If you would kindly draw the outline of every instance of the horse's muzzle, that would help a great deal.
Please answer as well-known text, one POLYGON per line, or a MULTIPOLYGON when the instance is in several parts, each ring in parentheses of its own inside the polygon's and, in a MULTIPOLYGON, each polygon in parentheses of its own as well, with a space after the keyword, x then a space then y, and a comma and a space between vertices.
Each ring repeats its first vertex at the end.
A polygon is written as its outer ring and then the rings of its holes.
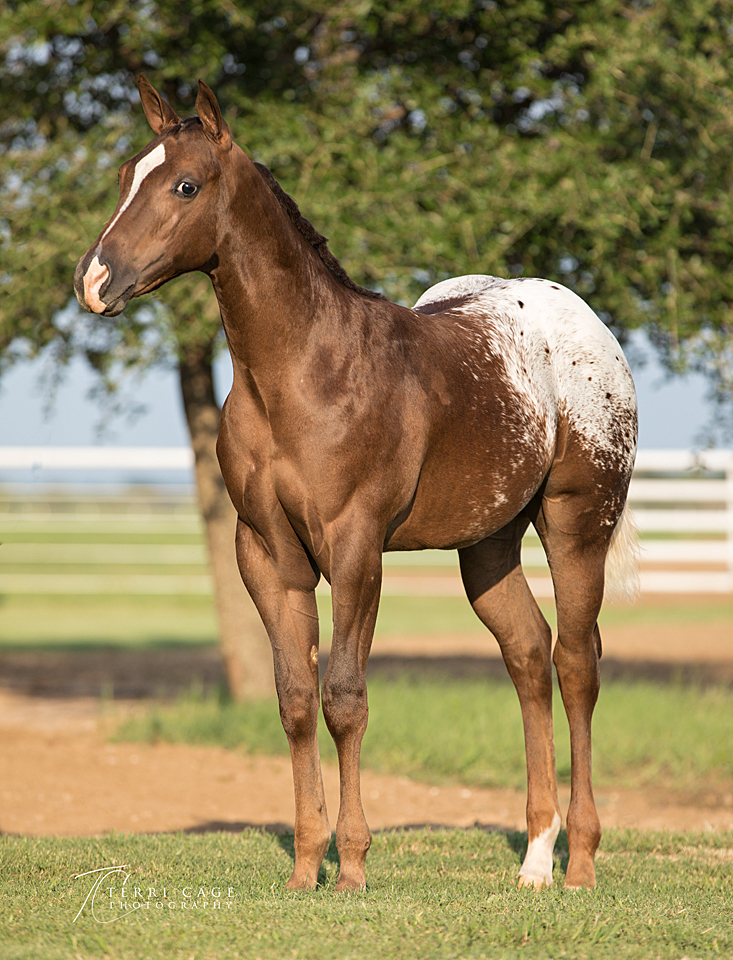
POLYGON ((112 277, 110 269, 108 265, 100 261, 96 253, 90 256, 90 250, 79 262, 76 268, 74 278, 74 288, 77 299, 82 308, 89 312, 111 317, 119 315, 124 309, 129 298, 129 287, 119 294, 113 290, 112 277))

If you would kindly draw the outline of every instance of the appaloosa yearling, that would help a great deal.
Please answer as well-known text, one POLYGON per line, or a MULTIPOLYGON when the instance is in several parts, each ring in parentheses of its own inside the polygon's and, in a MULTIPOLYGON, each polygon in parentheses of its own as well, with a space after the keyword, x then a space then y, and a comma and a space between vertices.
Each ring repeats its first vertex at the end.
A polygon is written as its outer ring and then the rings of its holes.
POLYGON ((573 782, 567 824, 570 851, 565 886, 584 887, 595 883, 594 858, 601 832, 591 787, 591 718, 599 687, 600 637, 597 624, 609 551, 626 563, 634 549, 624 507, 636 448, 637 422, 634 386, 622 351, 609 331, 580 298, 554 282, 471 276, 440 282, 409 310, 354 285, 269 172, 235 144, 212 91, 200 82, 196 117, 182 121, 142 76, 139 85, 143 108, 156 138, 120 169, 120 201, 113 217, 78 264, 74 285, 82 307, 106 316, 117 316, 129 301, 188 271, 205 271, 214 285, 233 362, 233 387, 222 412, 218 451, 222 472, 239 517, 235 542, 240 572, 270 635, 282 721, 291 748, 295 795, 295 863, 289 887, 314 887, 330 837, 317 744, 319 696, 316 584, 322 575, 332 584, 333 645, 321 692, 324 716, 337 748, 340 768, 340 807, 335 835, 341 862, 337 890, 365 887, 365 859, 371 839, 360 799, 359 751, 367 723, 366 668, 379 604, 383 551, 457 548, 466 592, 478 616, 495 636, 519 696, 526 739, 528 848, 519 876, 522 884, 541 886, 552 881, 552 851, 561 822, 556 783, 551 707, 553 659, 570 727, 573 782), (551 632, 528 587, 520 562, 521 537, 532 522, 548 555, 556 599, 559 636, 551 656, 551 632))

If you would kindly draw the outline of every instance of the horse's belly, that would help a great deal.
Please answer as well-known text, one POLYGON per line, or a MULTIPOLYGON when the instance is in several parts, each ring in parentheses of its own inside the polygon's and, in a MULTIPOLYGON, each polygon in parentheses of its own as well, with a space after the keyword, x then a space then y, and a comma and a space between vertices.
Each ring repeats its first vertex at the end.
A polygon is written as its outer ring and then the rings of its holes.
POLYGON ((470 471, 423 469, 410 513, 389 538, 385 546, 390 551, 424 549, 452 549, 476 543, 502 528, 521 512, 540 487, 550 466, 545 457, 525 457, 522 462, 477 465, 470 471))

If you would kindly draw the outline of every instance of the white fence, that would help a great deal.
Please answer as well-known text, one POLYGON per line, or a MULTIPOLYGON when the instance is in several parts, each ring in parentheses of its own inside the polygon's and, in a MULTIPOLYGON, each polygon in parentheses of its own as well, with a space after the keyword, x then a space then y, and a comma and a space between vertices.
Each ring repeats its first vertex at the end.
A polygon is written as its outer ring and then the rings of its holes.
POLYGON ((648 451, 639 452, 629 497, 643 544, 642 592, 689 593, 733 593, 733 451, 718 450, 695 453, 684 451, 648 451))
MULTIPOLYGON (((684 593, 733 594, 733 451, 686 452, 640 450, 630 493, 630 501, 642 540, 642 593, 684 593)), ((58 490, 80 478, 105 476, 123 484, 148 483, 173 475, 190 483, 192 478, 192 453, 186 448, 43 447, 0 447, 0 477, 6 482, 23 482, 24 514, 35 517, 36 528, 65 522, 68 531, 90 512, 85 508, 64 520, 47 505, 33 514, 37 491, 51 483, 58 490)), ((462 593, 452 555, 429 552, 422 555, 388 555, 385 573, 385 593, 462 593), (425 568, 425 578, 413 571, 408 575, 406 567, 425 568), (445 568, 445 576, 436 576, 438 567, 445 568)), ((83 552, 73 544, 34 550, 31 543, 15 547, 16 563, 29 566, 63 562, 78 563, 83 552)), ((543 553, 537 542, 528 537, 522 556, 536 594, 552 594, 543 553)), ((138 521, 149 528, 151 514, 140 516, 141 498, 131 497, 127 514, 104 513, 107 526, 113 530, 116 524, 128 529, 138 521)), ((196 583, 192 580, 186 589, 209 590, 202 549, 181 552, 181 564, 199 564, 196 583)), ((170 527, 197 523, 192 502, 181 512, 180 505, 167 516, 156 510, 156 521, 170 527)), ((14 567, 11 573, 2 572, 0 591, 13 592, 31 581, 14 567)), ((173 553, 147 544, 144 564, 171 564, 173 553)), ((11 500, 0 501, 0 525, 7 526, 11 500)), ((97 518, 104 509, 98 496, 93 509, 97 518)), ((18 494, 14 494, 12 512, 17 524, 18 494)), ((115 549, 118 564, 123 561, 124 550, 115 549)), ((75 582, 80 585, 85 575, 78 573, 75 582)), ((130 566, 139 554, 131 551, 130 566)), ((148 590, 153 588, 151 577, 147 577, 148 590)), ((78 495, 78 503, 84 505, 84 495, 78 495)), ((162 576, 156 588, 162 589, 162 576)), ((9 554, 4 550, 0 562, 9 554)))

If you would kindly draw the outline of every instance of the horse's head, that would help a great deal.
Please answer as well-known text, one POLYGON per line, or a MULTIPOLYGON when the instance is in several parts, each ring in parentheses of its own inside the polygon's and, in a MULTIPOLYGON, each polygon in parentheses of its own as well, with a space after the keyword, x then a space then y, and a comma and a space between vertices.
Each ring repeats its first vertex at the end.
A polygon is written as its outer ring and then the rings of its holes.
POLYGON ((130 299, 148 292, 180 274, 214 265, 218 225, 225 220, 222 207, 227 203, 226 174, 232 150, 232 139, 213 92, 200 80, 196 108, 199 117, 181 121, 166 101, 162 99, 143 75, 138 85, 145 116, 157 136, 142 152, 121 166, 119 173, 120 199, 113 217, 77 265, 74 278, 75 292, 82 307, 91 312, 112 316, 120 314, 130 299))

